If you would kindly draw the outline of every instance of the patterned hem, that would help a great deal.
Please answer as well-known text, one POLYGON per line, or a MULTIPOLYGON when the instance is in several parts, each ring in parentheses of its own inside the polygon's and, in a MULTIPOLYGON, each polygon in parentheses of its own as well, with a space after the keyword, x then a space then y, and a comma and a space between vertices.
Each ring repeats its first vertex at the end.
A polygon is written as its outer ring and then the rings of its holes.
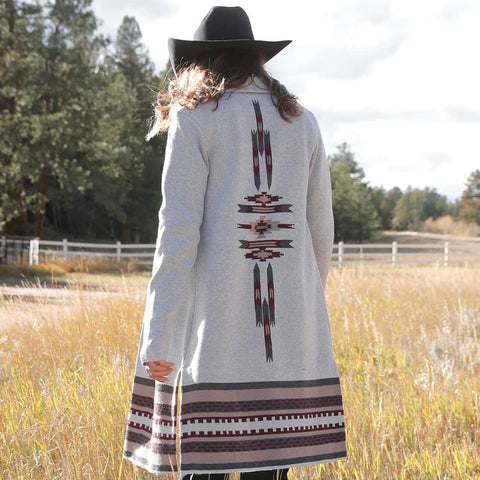
POLYGON ((135 377, 124 448, 123 457, 152 473, 171 474, 178 471, 182 474, 195 473, 213 473, 250 471, 301 466, 346 459, 346 441, 341 389, 338 377, 325 378, 316 380, 230 383, 203 383, 183 386, 180 390, 180 414, 177 419, 176 388, 148 379, 135 377), (181 466, 177 465, 177 437, 179 441, 181 466), (179 434, 175 433, 178 424, 179 434))

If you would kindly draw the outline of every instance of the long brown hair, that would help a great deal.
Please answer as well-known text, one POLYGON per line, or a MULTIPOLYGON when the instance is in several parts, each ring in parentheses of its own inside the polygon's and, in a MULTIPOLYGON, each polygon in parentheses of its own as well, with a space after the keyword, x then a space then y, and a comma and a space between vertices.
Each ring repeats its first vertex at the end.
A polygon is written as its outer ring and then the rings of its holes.
POLYGON ((264 67, 264 58, 262 54, 250 49, 231 48, 210 52, 177 66, 177 78, 171 73, 165 77, 169 88, 158 91, 156 100, 152 105, 154 109, 154 115, 150 120, 149 131, 145 138, 148 141, 156 135, 169 129, 170 123, 170 111, 174 104, 179 104, 191 110, 195 109, 199 104, 208 102, 213 99, 216 103, 215 110, 226 89, 233 89, 244 85, 249 79, 255 75, 269 87, 271 97, 281 117, 286 121, 291 122, 290 118, 299 116, 301 112, 296 96, 288 92, 286 87, 268 73, 264 67))

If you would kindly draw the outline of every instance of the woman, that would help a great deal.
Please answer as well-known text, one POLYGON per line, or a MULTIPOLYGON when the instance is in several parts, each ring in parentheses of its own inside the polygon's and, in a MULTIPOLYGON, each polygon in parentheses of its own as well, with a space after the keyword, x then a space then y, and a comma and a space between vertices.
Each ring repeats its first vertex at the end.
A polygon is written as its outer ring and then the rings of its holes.
POLYGON ((286 479, 288 468, 347 459, 341 387, 333 347, 324 292, 333 245, 333 222, 330 175, 322 139, 315 116, 266 71, 263 64, 287 46, 291 41, 270 42, 254 40, 248 16, 241 7, 213 7, 202 21, 192 41, 169 39, 170 58, 175 74, 166 97, 159 94, 154 124, 146 139, 168 129, 168 136, 162 178, 163 201, 159 213, 159 227, 152 276, 149 285, 132 391, 123 456, 148 471, 160 474, 178 472, 181 477, 191 473, 193 479, 223 479, 230 472, 241 472, 241 479, 286 479))

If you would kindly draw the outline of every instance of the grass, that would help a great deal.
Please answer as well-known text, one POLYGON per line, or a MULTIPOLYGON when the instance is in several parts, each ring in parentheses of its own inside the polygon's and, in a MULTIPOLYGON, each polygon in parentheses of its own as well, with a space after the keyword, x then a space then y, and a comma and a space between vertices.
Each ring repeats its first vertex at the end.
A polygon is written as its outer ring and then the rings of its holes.
MULTIPOLYGON (((455 266, 369 265, 349 265, 342 268, 331 267, 326 291, 335 350, 344 397, 349 460, 293 469, 289 472, 290 480, 377 479, 387 480, 412 479, 480 479, 480 294, 480 268, 455 266)), ((158 478, 122 459, 123 438, 148 276, 136 277, 117 276, 115 293, 98 298, 91 290, 79 289, 60 318, 53 320, 47 308, 0 331, 0 478, 5 479, 147 479, 158 478)), ((16 301, 21 307, 23 300, 19 297, 16 301)))
POLYGON ((121 275, 144 272, 151 273, 151 265, 143 265, 133 262, 118 262, 114 260, 106 259, 99 260, 95 258, 83 257, 79 256, 70 258, 66 260, 59 259, 54 262, 46 262, 38 265, 16 264, 0 264, 0 282, 4 284, 14 283, 18 284, 19 281, 36 282, 41 281, 56 285, 66 283, 66 278, 72 278, 72 273, 81 274, 86 274, 91 278, 92 274, 103 275, 121 275))

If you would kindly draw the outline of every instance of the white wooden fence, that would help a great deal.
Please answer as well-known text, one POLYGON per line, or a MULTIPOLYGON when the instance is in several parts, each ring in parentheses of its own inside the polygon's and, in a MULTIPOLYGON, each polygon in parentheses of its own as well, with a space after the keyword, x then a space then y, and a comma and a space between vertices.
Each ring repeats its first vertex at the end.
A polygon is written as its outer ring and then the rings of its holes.
MULTIPOLYGON (((414 244, 393 242, 389 243, 382 243, 346 244, 341 241, 333 246, 332 263, 341 266, 350 263, 387 263, 395 265, 401 263, 439 263, 446 266, 455 262, 480 262, 480 242, 476 243, 420 243, 414 244)), ((66 258, 73 256, 104 257, 113 257, 118 263, 125 259, 136 259, 137 263, 152 264, 156 244, 123 244, 119 241, 113 244, 70 242, 66 239, 59 241, 40 240, 36 238, 30 241, 29 260, 29 265, 37 265, 39 261, 39 255, 66 258)))

